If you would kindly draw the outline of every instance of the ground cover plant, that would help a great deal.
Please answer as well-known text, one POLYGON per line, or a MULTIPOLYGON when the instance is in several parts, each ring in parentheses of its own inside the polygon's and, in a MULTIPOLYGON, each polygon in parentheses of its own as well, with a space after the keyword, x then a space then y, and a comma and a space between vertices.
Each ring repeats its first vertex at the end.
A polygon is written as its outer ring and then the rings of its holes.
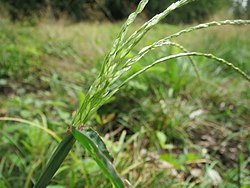
MULTIPOLYGON (((146 33, 149 30, 175 8, 189 2, 190 1, 179 1, 178 3, 174 4, 163 13, 158 15, 144 25, 127 39, 124 38, 128 27, 134 20, 137 14, 141 12, 147 1, 142 1, 136 12, 131 15, 123 27, 109 55, 105 59, 98 78, 94 83, 82 101, 80 108, 75 114, 73 122, 67 124, 74 125, 69 127, 69 132, 59 146, 44 172, 35 186, 43 186, 47 185, 55 172, 68 153, 75 141, 74 138, 84 145, 89 152, 91 157, 93 157, 98 164, 115 186, 120 187, 124 186, 123 183, 124 180, 118 175, 111 163, 112 159, 104 143, 98 135, 92 128, 92 122, 88 121, 92 118, 96 116, 97 120, 96 112, 102 105, 109 104, 112 97, 122 86, 136 76, 157 64, 179 57, 192 56, 200 56, 213 59, 231 68, 242 75, 249 80, 249 77, 237 67, 223 59, 217 57, 211 54, 206 54, 199 52, 189 52, 183 47, 177 43, 171 42, 170 39, 197 29, 206 28, 210 26, 224 25, 243 24, 249 23, 249 21, 238 20, 232 21, 213 22, 192 27, 185 29, 148 46, 137 52, 130 51, 146 33), (176 54, 167 56, 153 62, 153 65, 150 60, 145 60, 145 66, 138 65, 137 61, 138 61, 147 53, 156 48, 166 45, 169 45, 175 47, 170 49, 177 53, 176 54), (130 68, 132 70, 127 73, 130 68)), ((182 165, 183 161, 188 161, 193 158, 197 158, 198 157, 188 154, 180 156, 179 162, 175 161, 174 157, 169 155, 162 155, 161 160, 170 161, 175 165, 177 169, 183 169, 182 165), (180 159, 185 157, 188 159, 180 159)), ((171 146, 166 145, 166 139, 171 139, 176 132, 172 131, 172 135, 169 133, 168 137, 163 133, 160 126, 156 132, 156 136, 159 141, 161 148, 171 148, 171 146)), ((180 80, 180 85, 173 88, 168 95, 177 95, 180 89, 184 85, 182 80, 180 80)), ((134 83, 131 86, 132 88, 137 87, 143 90, 147 86, 134 83)), ((195 70, 197 69, 193 59, 189 59, 195 70)), ((140 135, 147 134, 142 130, 137 130, 140 135)), ((174 80, 178 79, 178 75, 173 75, 172 79, 174 80)), ((121 137, 119 141, 121 145, 125 141, 121 137)), ((158 92, 157 88, 153 88, 153 92, 157 93, 158 92)), ((177 68, 171 68, 178 73, 179 69, 177 68)), ((144 77, 142 79, 149 81, 150 78, 144 77)), ((156 94, 160 97, 164 92, 156 94)), ((122 164, 122 159, 117 158, 122 164)), ((162 106, 166 105, 163 100, 162 106)), ((177 61, 177 64, 184 63, 177 61)), ((165 55, 164 50, 161 55, 165 55)), ((172 122, 173 126, 177 122, 172 122)), ((210 174, 215 171, 210 170, 210 174)), ((181 140, 182 135, 178 138, 181 140)), ((105 117, 103 120, 98 121, 105 121, 105 117)), ((184 81, 188 82, 188 79, 184 81)), ((179 114, 173 114, 177 116, 179 114)))

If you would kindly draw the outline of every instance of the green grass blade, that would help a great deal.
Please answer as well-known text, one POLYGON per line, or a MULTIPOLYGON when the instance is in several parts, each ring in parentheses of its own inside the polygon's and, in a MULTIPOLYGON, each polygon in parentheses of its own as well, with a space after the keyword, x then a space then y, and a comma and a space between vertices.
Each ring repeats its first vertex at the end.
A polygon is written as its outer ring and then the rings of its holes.
POLYGON ((90 128, 85 128, 84 131, 85 134, 95 142, 93 143, 96 143, 101 152, 112 162, 114 161, 112 160, 114 160, 112 156, 108 150, 104 142, 101 138, 99 134, 97 132, 90 128))
POLYGON ((113 185, 117 188, 123 188, 124 186, 123 180, 121 178, 115 169, 115 168, 110 160, 110 156, 107 152, 106 146, 100 137, 95 131, 88 127, 81 127, 78 129, 74 128, 76 127, 71 127, 72 134, 79 143, 85 147, 91 156, 96 162, 102 170, 107 177, 109 178, 113 185))
POLYGON ((52 156, 46 167, 42 173, 38 180, 34 186, 34 188, 45 188, 50 182, 52 178, 64 160, 68 154, 72 147, 75 142, 75 139, 71 133, 67 133, 67 134, 60 143, 55 151, 52 156))
POLYGON ((54 138, 58 141, 60 141, 60 139, 57 134, 53 131, 45 127, 38 124, 24 119, 11 117, 0 117, 0 121, 11 121, 16 122, 23 123, 32 127, 38 128, 42 130, 53 137, 54 138))

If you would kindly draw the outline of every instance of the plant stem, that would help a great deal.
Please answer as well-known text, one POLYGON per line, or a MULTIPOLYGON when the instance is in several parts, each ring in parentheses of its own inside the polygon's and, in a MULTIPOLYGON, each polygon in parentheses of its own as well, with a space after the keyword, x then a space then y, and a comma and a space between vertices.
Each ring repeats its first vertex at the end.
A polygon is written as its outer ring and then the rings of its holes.
POLYGON ((56 172, 66 157, 76 141, 74 137, 71 133, 67 133, 67 135, 65 136, 57 147, 46 167, 40 176, 38 180, 34 186, 34 188, 45 188, 49 183, 56 172))

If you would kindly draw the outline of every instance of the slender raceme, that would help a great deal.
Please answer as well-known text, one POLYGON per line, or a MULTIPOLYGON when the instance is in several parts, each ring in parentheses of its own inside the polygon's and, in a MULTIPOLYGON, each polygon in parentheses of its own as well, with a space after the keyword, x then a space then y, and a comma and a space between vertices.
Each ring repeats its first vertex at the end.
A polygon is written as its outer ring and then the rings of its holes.
POLYGON ((231 63, 221 58, 219 58, 215 56, 212 54, 208 54, 197 52, 191 52, 187 53, 181 53, 173 55, 168 56, 157 60, 149 65, 145 67, 128 78, 117 88, 120 88, 128 82, 137 76, 141 74, 147 70, 157 65, 158 64, 165 62, 169 60, 178 58, 188 56, 200 56, 215 60, 216 61, 225 65, 231 68, 237 72, 241 75, 247 80, 250 82, 250 78, 247 74, 237 67, 235 66, 231 63))

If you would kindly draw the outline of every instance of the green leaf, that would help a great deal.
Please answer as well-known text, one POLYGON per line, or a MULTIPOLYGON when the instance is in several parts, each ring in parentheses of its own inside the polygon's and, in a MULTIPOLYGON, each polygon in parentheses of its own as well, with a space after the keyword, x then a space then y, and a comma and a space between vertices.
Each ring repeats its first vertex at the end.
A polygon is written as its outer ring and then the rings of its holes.
POLYGON ((180 170, 183 169, 182 163, 181 165, 178 160, 174 155, 170 154, 164 154, 160 156, 160 159, 164 161, 168 162, 174 166, 176 168, 180 170))
POLYGON ((97 132, 90 128, 89 128, 81 127, 83 128, 79 128, 85 131, 83 132, 96 143, 101 152, 112 162, 114 161, 112 160, 114 160, 112 156, 108 150, 104 142, 101 138, 97 132))
POLYGON ((75 142, 75 140, 71 133, 70 135, 69 132, 63 139, 60 143, 55 151, 52 156, 46 167, 40 176, 38 180, 34 186, 34 188, 43 188, 47 186, 58 169, 68 154, 72 147, 75 142))
POLYGON ((160 146, 163 148, 165 148, 166 140, 167 142, 167 137, 164 133, 160 131, 156 131, 156 135, 159 141, 160 146))
POLYGON ((115 168, 112 163, 113 159, 109 152, 108 151, 105 144, 100 137, 97 132, 96 132, 92 129, 88 127, 81 126, 79 129, 74 128, 76 127, 71 127, 71 130, 73 135, 78 142, 85 147, 91 156, 96 162, 102 170, 104 173, 110 180, 116 188, 123 188, 124 186, 123 180, 121 178, 115 169, 115 168))

